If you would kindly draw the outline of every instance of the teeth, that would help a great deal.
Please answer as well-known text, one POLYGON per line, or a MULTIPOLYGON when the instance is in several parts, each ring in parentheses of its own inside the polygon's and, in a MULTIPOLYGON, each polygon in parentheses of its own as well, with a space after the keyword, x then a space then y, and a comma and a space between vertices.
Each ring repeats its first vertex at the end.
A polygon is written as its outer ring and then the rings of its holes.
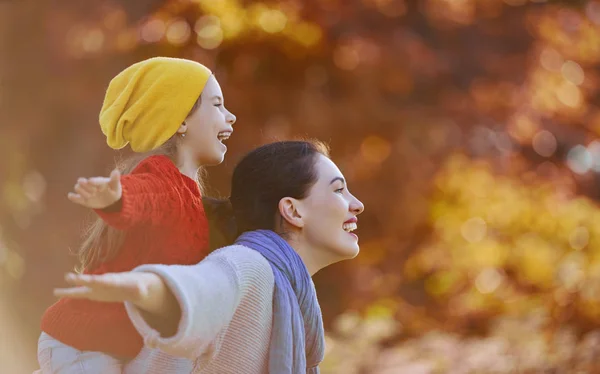
POLYGON ((231 132, 222 132, 218 134, 217 137, 219 141, 227 140, 231 136, 231 132))
POLYGON ((346 223, 343 225, 343 229, 348 232, 351 232, 357 229, 357 224, 355 223, 346 223))

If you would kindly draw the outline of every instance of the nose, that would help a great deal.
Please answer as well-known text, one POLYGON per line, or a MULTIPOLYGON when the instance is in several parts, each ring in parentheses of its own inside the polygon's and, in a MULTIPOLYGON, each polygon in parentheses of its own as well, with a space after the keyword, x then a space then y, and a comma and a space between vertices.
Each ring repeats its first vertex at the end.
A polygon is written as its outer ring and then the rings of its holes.
POLYGON ((352 196, 353 199, 352 200, 350 206, 350 211, 356 215, 357 215, 361 214, 364 210, 364 204, 359 200, 356 197, 352 196))
POLYGON ((236 121, 237 120, 236 116, 232 113, 228 111, 227 112, 226 120, 228 124, 233 125, 236 121))

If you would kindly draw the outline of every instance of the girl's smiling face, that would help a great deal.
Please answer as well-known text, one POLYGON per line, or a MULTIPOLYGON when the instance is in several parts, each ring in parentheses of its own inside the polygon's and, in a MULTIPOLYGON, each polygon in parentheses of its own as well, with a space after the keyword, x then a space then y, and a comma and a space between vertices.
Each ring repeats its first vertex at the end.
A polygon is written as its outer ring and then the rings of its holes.
POLYGON ((211 75, 206 84, 200 98, 200 105, 194 110, 190 114, 178 131, 179 134, 186 134, 181 143, 182 148, 191 153, 200 165, 216 165, 223 162, 227 148, 223 142, 230 136, 233 131, 233 125, 237 118, 225 108, 223 94, 220 86, 215 77, 211 75))

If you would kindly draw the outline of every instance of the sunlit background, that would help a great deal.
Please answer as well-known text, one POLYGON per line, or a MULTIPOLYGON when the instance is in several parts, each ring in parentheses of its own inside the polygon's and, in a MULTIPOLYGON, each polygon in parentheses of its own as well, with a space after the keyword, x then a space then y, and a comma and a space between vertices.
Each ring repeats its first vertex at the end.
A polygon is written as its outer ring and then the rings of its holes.
POLYGON ((107 84, 114 75, 132 63, 156 55, 184 57, 203 62, 216 72, 230 109, 238 118, 225 164, 209 170, 212 195, 228 196, 231 170, 243 153, 267 141, 306 135, 328 141, 352 191, 367 205, 358 225, 362 252, 355 260, 336 265, 317 275, 316 282, 327 326, 327 355, 322 367, 323 374, 462 373, 600 373, 600 217, 600 69, 600 1, 493 0, 298 0, 276 1, 199 0, 157 1, 62 0, 58 1, 0 0, 0 373, 30 373, 37 368, 35 352, 41 314, 54 300, 51 289, 61 285, 62 274, 73 267, 81 231, 92 214, 65 199, 77 177, 103 174, 110 170, 116 154, 106 146, 97 118, 107 84))

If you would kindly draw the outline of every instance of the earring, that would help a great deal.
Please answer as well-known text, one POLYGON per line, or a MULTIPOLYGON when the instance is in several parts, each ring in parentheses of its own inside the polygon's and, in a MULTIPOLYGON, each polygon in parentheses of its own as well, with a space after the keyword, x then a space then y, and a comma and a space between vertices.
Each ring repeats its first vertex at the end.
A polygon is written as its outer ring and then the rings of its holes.
MULTIPOLYGON (((184 133, 180 133, 180 135, 183 139, 185 136, 185 131, 184 133)), ((183 125, 186 126, 187 126, 186 122, 184 120, 182 123, 182 127, 183 125)))

